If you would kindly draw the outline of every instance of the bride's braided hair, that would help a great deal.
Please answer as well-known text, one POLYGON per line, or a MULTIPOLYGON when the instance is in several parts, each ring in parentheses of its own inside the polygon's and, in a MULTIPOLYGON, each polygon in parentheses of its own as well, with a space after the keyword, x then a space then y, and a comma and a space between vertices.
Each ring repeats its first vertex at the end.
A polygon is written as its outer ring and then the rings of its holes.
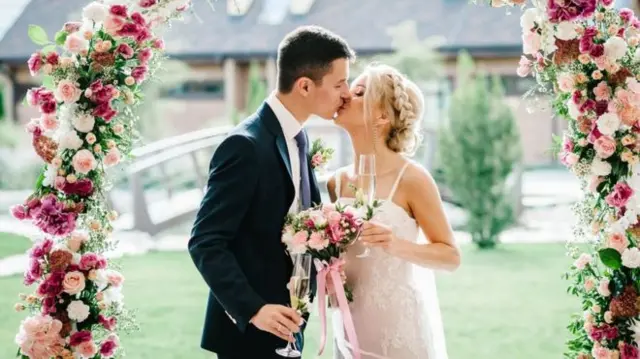
POLYGON ((381 107, 386 112, 390 122, 390 129, 386 139, 386 144, 392 151, 409 154, 413 154, 421 142, 420 125, 424 104, 421 92, 417 86, 392 67, 385 65, 373 65, 367 68, 368 76, 368 84, 366 93, 370 93, 368 107, 372 105, 381 107))

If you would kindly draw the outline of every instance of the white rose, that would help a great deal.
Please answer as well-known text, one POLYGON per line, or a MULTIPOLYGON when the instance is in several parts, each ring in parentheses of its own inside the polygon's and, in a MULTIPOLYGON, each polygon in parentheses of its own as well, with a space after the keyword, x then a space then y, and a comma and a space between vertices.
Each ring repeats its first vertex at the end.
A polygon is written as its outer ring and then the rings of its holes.
POLYGON ((539 13, 537 8, 533 7, 524 11, 520 19, 520 24, 522 28, 523 31, 528 31, 534 28, 535 24, 535 22, 539 20, 539 13))
POLYGON ((640 267, 640 251, 637 247, 633 247, 633 248, 624 249, 626 250, 622 253, 622 265, 628 268, 636 268, 640 267))
POLYGON ((624 217, 626 221, 628 221, 630 225, 634 225, 638 223, 638 212, 634 209, 627 209, 627 210, 624 217))
POLYGON ((621 124, 621 120, 616 114, 610 113, 606 113, 598 118, 597 122, 597 126, 599 130, 602 134, 610 136, 614 134, 619 128, 621 124))
POLYGON ((56 177, 57 177, 57 170, 54 166, 48 165, 47 164, 46 170, 44 174, 44 178, 42 184, 47 187, 51 187, 54 185, 56 177))
POLYGON ((611 230, 615 232, 619 232, 621 233, 626 232, 626 231, 630 226, 630 224, 627 218, 623 217, 611 224, 611 230))
POLYGON ((71 264, 78 265, 79 265, 81 260, 82 256, 81 254, 76 252, 72 252, 72 259, 71 264))
POLYGON ((88 20, 95 22, 101 22, 105 19, 108 14, 108 8, 102 4, 98 2, 93 2, 86 6, 83 10, 83 17, 88 20))
POLYGON ((579 36, 576 30, 576 25, 572 22, 568 21, 564 21, 557 25, 555 37, 562 40, 570 40, 574 39, 579 36))
POLYGON ((68 305, 67 310, 69 318, 78 322, 82 322, 87 319, 90 313, 90 308, 80 300, 75 300, 77 301, 73 301, 68 305))
POLYGON ((615 36, 610 38, 605 42, 604 47, 604 53, 610 60, 616 61, 622 58, 626 53, 628 46, 625 40, 617 36, 615 36))
POLYGON ((574 119, 577 119, 581 114, 581 113, 578 107, 573 101, 572 99, 569 99, 567 102, 568 111, 570 116, 574 119))
POLYGON ((61 148, 64 149, 71 149, 75 150, 79 149, 82 145, 83 143, 82 139, 78 136, 77 132, 73 130, 71 130, 62 136, 60 143, 61 148))
POLYGON ((77 130, 84 133, 87 133, 92 131, 95 125, 95 119, 92 115, 86 114, 81 114, 73 120, 73 125, 75 128, 77 130))
POLYGON ((591 165, 591 170, 592 174, 599 176, 606 176, 610 174, 612 169, 611 165, 607 162, 595 157, 591 165))

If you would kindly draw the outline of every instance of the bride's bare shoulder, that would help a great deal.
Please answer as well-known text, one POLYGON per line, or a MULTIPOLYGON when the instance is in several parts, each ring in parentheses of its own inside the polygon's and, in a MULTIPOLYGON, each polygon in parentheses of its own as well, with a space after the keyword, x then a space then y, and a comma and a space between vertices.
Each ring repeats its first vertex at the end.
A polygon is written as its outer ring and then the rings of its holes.
POLYGON ((437 191, 437 186, 435 181, 432 175, 425 167, 415 161, 411 161, 402 179, 407 185, 407 190, 412 191, 418 188, 433 190, 437 191))

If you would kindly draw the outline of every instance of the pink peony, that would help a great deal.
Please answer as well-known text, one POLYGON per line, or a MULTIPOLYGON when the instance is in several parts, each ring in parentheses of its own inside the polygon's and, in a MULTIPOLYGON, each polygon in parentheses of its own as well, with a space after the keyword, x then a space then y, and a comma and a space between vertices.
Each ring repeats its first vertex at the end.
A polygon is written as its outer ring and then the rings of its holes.
POLYGON ((298 231, 293 237, 293 243, 296 245, 305 245, 308 238, 308 234, 304 231, 298 231))
POLYGON ((103 160, 105 165, 109 167, 117 165, 120 161, 121 159, 121 155, 118 149, 114 147, 114 148, 110 149, 107 153, 103 160))
POLYGON ((47 131, 52 131, 56 130, 59 126, 59 122, 56 116, 52 114, 44 114, 40 120, 43 129, 47 131))
POLYGON ((89 150, 83 149, 75 153, 72 159, 72 164, 75 171, 82 174, 87 174, 93 170, 97 167, 97 162, 95 158, 89 150))
POLYGON ((623 22, 628 23, 634 18, 634 15, 633 10, 632 10, 628 8, 623 8, 619 10, 619 15, 623 22))
POLYGON ((92 335, 91 331, 87 330, 84 330, 73 333, 70 337, 69 340, 69 344, 73 347, 80 345, 81 343, 88 342, 92 341, 92 335))
POLYGON ((63 283, 64 292, 73 295, 78 294, 85 289, 85 278, 83 273, 78 271, 72 271, 74 272, 69 272, 65 275, 63 283))
POLYGON ((122 43, 117 47, 116 52, 117 54, 121 54, 125 59, 129 59, 133 57, 134 53, 133 49, 127 44, 126 43, 122 43))
POLYGON ((99 257, 94 253, 89 252, 82 255, 79 265, 81 270, 87 271, 96 268, 97 264, 99 260, 99 257))
POLYGON ((41 278, 43 274, 43 270, 39 260, 32 258, 30 262, 29 268, 25 271, 23 281, 26 286, 30 286, 36 282, 41 278))
POLYGON ((618 252, 622 253, 629 246, 629 242, 625 234, 619 233, 612 233, 608 238, 607 245, 609 248, 613 248, 617 250, 618 252))
POLYGON ((36 76, 41 68, 43 64, 42 58, 42 54, 40 52, 36 52, 31 55, 27 62, 30 72, 31 76, 36 76))
POLYGON ((77 102, 80 98, 82 91, 78 88, 76 84, 70 80, 64 79, 59 82, 56 91, 55 95, 58 100, 69 104, 77 102))
POLYGON ((547 2, 547 14, 551 22, 558 23, 565 21, 570 21, 576 19, 589 17, 595 13, 597 1, 595 0, 569 0, 565 1, 549 0, 547 2))
POLYGON ((139 2, 139 6, 143 8, 148 8, 156 4, 157 2, 157 0, 140 0, 139 2))
POLYGON ((609 157, 615 153, 616 149, 616 141, 609 136, 601 136, 595 140, 594 145, 597 154, 600 158, 605 159, 609 157))
POLYGON ((523 55, 519 61, 519 65, 517 69, 517 75, 521 77, 525 77, 529 75, 531 72, 533 65, 532 61, 527 58, 527 57, 523 55))
POLYGON ((112 333, 102 344, 100 350, 100 354, 101 354, 103 358, 108 358, 113 357, 114 354, 119 345, 119 340, 117 336, 113 334, 112 333))
POLYGON ((58 356, 64 348, 65 341, 61 336, 60 332, 63 326, 62 322, 49 316, 35 315, 22 321, 19 331, 14 340, 20 348, 22 354, 27 356, 32 359, 47 359, 58 356))
POLYGON ((121 17, 110 15, 108 15, 103 24, 105 31, 112 36, 117 34, 122 28, 125 24, 126 20, 121 17))
POLYGON ((144 66, 138 66, 132 70, 131 76, 138 82, 136 83, 140 83, 145 80, 146 74, 148 69, 144 66))
POLYGON ((110 13, 113 15, 123 17, 127 17, 127 7, 124 5, 112 5, 110 8, 110 13))
POLYGON ((561 163, 568 167, 570 167, 574 165, 579 161, 579 157, 577 154, 570 152, 561 152, 559 160, 560 158, 561 163))
POLYGON ((41 201, 39 207, 32 209, 33 223, 46 233, 53 235, 62 236, 66 235, 75 230, 76 224, 76 220, 77 214, 65 211, 64 203, 58 201, 57 197, 51 194, 44 197, 41 201))
POLYGON ((611 206, 619 208, 624 207, 634 192, 632 188, 628 184, 624 182, 618 182, 614 187, 612 192, 605 198, 605 201, 611 206))
POLYGON ((574 90, 575 86, 575 81, 572 75, 570 74, 561 74, 563 75, 558 76, 557 80, 559 89, 564 92, 571 92, 574 90))

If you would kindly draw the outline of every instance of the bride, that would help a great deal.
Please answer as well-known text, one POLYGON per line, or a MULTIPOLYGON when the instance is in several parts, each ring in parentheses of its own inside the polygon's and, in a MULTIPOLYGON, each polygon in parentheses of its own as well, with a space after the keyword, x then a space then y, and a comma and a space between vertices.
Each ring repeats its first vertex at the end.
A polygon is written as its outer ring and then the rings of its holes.
MULTIPOLYGON (((390 66, 377 64, 369 66, 354 82, 351 88, 352 100, 339 111, 335 123, 347 131, 352 141, 356 163, 336 171, 327 184, 332 202, 352 203, 357 180, 353 169, 358 167, 359 154, 375 152, 376 165, 376 198, 383 201, 372 221, 365 223, 360 242, 351 247, 346 254, 345 273, 355 295, 351 310, 361 350, 376 355, 367 357, 381 357, 391 359, 448 359, 434 278, 432 269, 454 271, 460 265, 460 253, 455 245, 452 230, 446 218, 435 182, 425 169, 407 158, 419 142, 419 126, 424 104, 421 92, 416 85, 390 66), (369 256, 360 256, 366 247, 371 248, 369 256), (419 240, 421 229, 427 240, 419 240)), ((339 310, 333 310, 335 358, 350 358, 349 345, 345 337, 339 310)))

